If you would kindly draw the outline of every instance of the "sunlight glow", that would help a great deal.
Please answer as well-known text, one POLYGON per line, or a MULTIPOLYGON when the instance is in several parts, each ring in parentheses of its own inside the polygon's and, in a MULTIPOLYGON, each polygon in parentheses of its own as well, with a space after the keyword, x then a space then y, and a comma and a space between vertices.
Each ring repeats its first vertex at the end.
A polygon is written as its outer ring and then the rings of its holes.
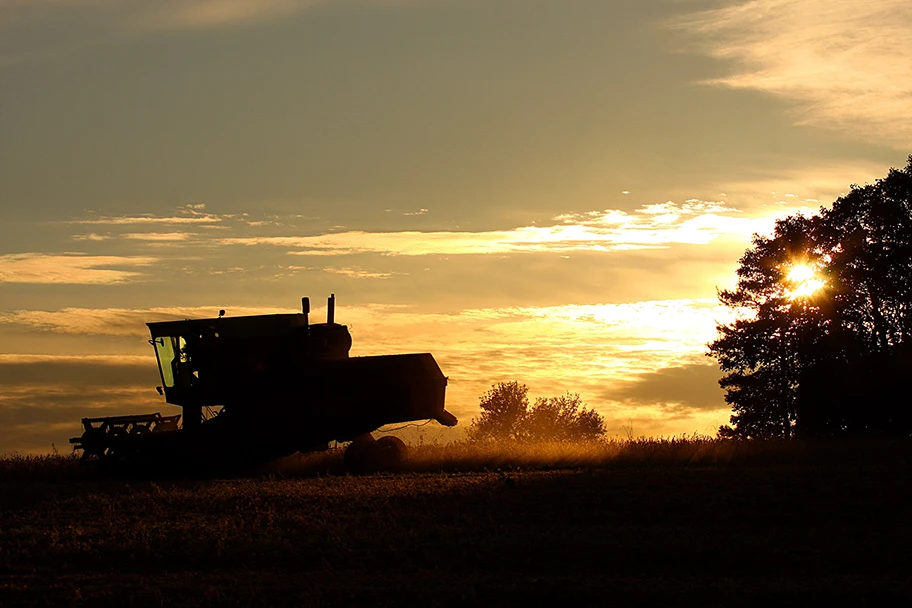
POLYGON ((814 268, 806 264, 795 264, 788 272, 786 276, 786 281, 790 286, 787 292, 788 298, 792 300, 811 296, 818 292, 826 283, 818 277, 814 268))

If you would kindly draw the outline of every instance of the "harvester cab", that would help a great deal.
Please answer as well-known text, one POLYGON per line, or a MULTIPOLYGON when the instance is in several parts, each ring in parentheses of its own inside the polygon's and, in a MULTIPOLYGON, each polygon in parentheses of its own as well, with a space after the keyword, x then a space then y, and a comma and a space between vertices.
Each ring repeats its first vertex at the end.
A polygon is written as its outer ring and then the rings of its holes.
POLYGON ((182 408, 182 427, 176 428, 176 417, 156 414, 83 420, 85 434, 70 441, 83 450, 83 460, 132 464, 177 461, 199 466, 214 459, 222 463, 249 464, 294 453, 325 449, 331 441, 352 441, 345 460, 358 469, 372 460, 381 465, 404 457, 404 443, 391 436, 374 442, 370 433, 387 424, 433 419, 447 426, 456 425, 456 418, 444 409, 446 379, 430 353, 357 357, 348 356, 353 341, 346 326, 335 323, 335 295, 328 299, 326 323, 310 323, 310 299, 302 298, 302 313, 227 317, 222 310, 217 318, 147 323, 162 381, 159 389, 168 403, 182 408))
POLYGON ((184 411, 184 429, 194 429, 203 422, 203 409, 223 406, 240 392, 245 394, 269 392, 270 387, 287 385, 298 367, 314 362, 347 359, 353 341, 347 327, 334 322, 334 293, 328 300, 327 323, 313 324, 309 322, 309 298, 302 299, 302 314, 289 314, 225 317, 222 313, 215 319, 189 320, 148 323, 161 377, 163 392, 168 403, 182 407, 184 411))

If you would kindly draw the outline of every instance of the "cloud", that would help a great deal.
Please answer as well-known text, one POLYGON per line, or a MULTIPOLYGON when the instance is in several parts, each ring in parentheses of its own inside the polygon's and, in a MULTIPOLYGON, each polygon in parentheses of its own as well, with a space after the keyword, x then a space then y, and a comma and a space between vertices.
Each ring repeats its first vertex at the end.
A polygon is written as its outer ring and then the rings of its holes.
POLYGON ((325 272, 342 275, 350 278, 359 279, 387 279, 393 276, 394 273, 378 272, 367 271, 359 268, 324 268, 325 272))
POLYGON ((102 217, 74 220, 69 221, 70 224, 93 225, 123 225, 146 224, 209 224, 221 222, 222 218, 211 214, 207 214, 184 216, 157 216, 149 214, 142 215, 102 217))
POLYGON ((68 438, 82 434, 81 418, 86 417, 148 413, 158 411, 169 414, 179 413, 178 409, 163 402, 154 389, 160 382, 154 358, 151 354, 147 357, 113 356, 52 356, 0 355, 0 384, 5 388, 0 394, 0 453, 48 453, 53 443, 64 454, 70 450, 68 438))
POLYGON ((611 398, 629 403, 652 404, 667 408, 707 410, 727 409, 723 399, 723 394, 718 384, 721 373, 717 365, 694 363, 686 365, 669 367, 641 374, 634 379, 619 385, 610 394, 611 398))
POLYGON ((172 244, 204 238, 199 233, 182 231, 160 232, 116 232, 127 227, 139 228, 147 225, 152 229, 159 226, 185 226, 191 229, 209 229, 213 228, 228 229, 229 227, 221 224, 226 220, 237 220, 244 221, 244 217, 228 214, 222 216, 204 212, 205 204, 191 204, 178 208, 178 215, 164 216, 148 214, 117 216, 102 216, 70 220, 64 223, 74 225, 108 226, 112 230, 103 234, 93 233, 72 235, 72 239, 78 241, 102 242, 117 239, 125 239, 133 241, 143 241, 154 244, 172 244))
POLYGON ((123 355, 114 356, 95 355, 73 356, 0 354, 0 384, 6 388, 26 386, 53 385, 74 389, 92 386, 127 387, 138 385, 148 386, 158 378, 156 359, 150 350, 148 357, 123 355))
POLYGON ((72 15, 75 11, 99 19, 108 19, 124 28, 135 30, 222 28, 277 19, 325 2, 325 0, 99 0, 0 0, 0 9, 9 14, 10 20, 45 19, 65 11, 72 15))
MULTIPOLYGON (((775 203, 790 213, 814 211, 822 204, 829 204, 848 192, 852 184, 873 183, 885 175, 888 169, 883 164, 865 161, 840 162, 836 161, 823 165, 804 165, 800 168, 770 171, 758 170, 752 178, 721 183, 716 186, 728 194, 722 195, 729 200, 736 200, 740 206, 750 208, 756 205, 767 206, 775 203)), ((795 164, 800 165, 796 158, 795 164)))
MULTIPOLYGON (((238 27, 271 21, 291 16, 324 4, 329 4, 331 0, 0 0, 0 13, 4 14, 6 24, 26 25, 52 19, 56 16, 70 17, 81 16, 89 19, 110 29, 112 34, 139 34, 152 31, 216 29, 238 27)), ((362 0, 366 4, 389 4, 414 2, 417 0, 362 0)))
POLYGON ((71 239, 78 241, 83 241, 100 242, 104 241, 109 240, 114 237, 110 235, 102 235, 95 233, 90 233, 88 234, 81 234, 73 235, 71 239))
POLYGON ((292 14, 321 3, 326 0, 156 0, 136 12, 133 19, 137 26, 158 29, 195 29, 228 27, 271 20, 292 14))
POLYGON ((157 258, 130 256, 94 256, 68 253, 59 255, 36 253, 13 254, 0 255, 0 283, 69 284, 114 284, 130 282, 141 278, 143 274, 137 271, 113 269, 109 267, 123 267, 148 266, 156 262, 157 258))
MULTIPOLYGON (((0 323, 24 326, 32 331, 44 331, 66 334, 119 336, 149 336, 146 323, 179 319, 198 318, 214 318, 218 315, 219 307, 196 307, 174 308, 161 307, 144 309, 110 308, 97 309, 85 308, 67 308, 55 311, 25 310, 6 312, 0 312, 0 323)), ((228 316, 238 316, 295 312, 276 308, 256 307, 227 307, 228 316)))
POLYGON ((291 255, 341 255, 367 253, 410 256, 431 255, 498 254, 541 252, 605 252, 635 249, 665 248, 673 244, 708 244, 719 238, 735 238, 747 242, 752 233, 770 231, 775 216, 782 214, 781 210, 766 217, 746 217, 737 210, 720 203, 691 200, 681 204, 670 202, 645 206, 631 213, 611 209, 580 214, 563 214, 552 219, 558 223, 548 226, 527 226, 506 230, 479 232, 422 232, 418 231, 384 232, 351 231, 310 236, 263 236, 222 238, 219 242, 224 245, 264 245, 288 248, 291 255))
POLYGON ((157 242, 166 242, 170 243, 189 240, 197 235, 184 232, 172 232, 170 233, 126 233, 121 235, 123 239, 157 242))
POLYGON ((706 53, 732 65, 728 75, 708 81, 711 85, 762 91, 797 103, 797 119, 799 123, 839 129, 858 138, 887 143, 905 150, 912 144, 912 125, 905 118, 912 114, 912 46, 908 41, 912 25, 912 13, 906 0, 748 0, 713 10, 700 12, 675 22, 674 26, 689 32, 706 53))

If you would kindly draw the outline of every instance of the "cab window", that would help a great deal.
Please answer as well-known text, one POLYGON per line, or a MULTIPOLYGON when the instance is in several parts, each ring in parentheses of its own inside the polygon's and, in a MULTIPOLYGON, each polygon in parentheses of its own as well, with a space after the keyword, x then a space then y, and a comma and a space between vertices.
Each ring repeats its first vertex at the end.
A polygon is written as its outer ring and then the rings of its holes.
POLYGON ((174 375, 175 367, 173 364, 176 355, 176 351, 179 352, 179 345, 178 338, 172 337, 160 337, 153 340, 164 386, 169 388, 175 386, 175 380, 174 375))

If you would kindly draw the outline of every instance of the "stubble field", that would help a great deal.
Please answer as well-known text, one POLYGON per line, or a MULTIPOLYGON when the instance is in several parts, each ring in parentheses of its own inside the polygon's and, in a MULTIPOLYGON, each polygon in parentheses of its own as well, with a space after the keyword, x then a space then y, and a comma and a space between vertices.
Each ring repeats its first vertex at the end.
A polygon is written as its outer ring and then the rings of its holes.
POLYGON ((338 453, 292 458, 233 479, 107 479, 63 457, 0 459, 0 606, 205 606, 442 605, 446 606, 582 604, 763 605, 820 602, 861 605, 904 605, 912 598, 912 524, 909 520, 912 450, 908 444, 749 444, 694 439, 673 441, 610 442, 599 446, 425 446, 416 449, 405 471, 362 476, 340 475, 338 453))

